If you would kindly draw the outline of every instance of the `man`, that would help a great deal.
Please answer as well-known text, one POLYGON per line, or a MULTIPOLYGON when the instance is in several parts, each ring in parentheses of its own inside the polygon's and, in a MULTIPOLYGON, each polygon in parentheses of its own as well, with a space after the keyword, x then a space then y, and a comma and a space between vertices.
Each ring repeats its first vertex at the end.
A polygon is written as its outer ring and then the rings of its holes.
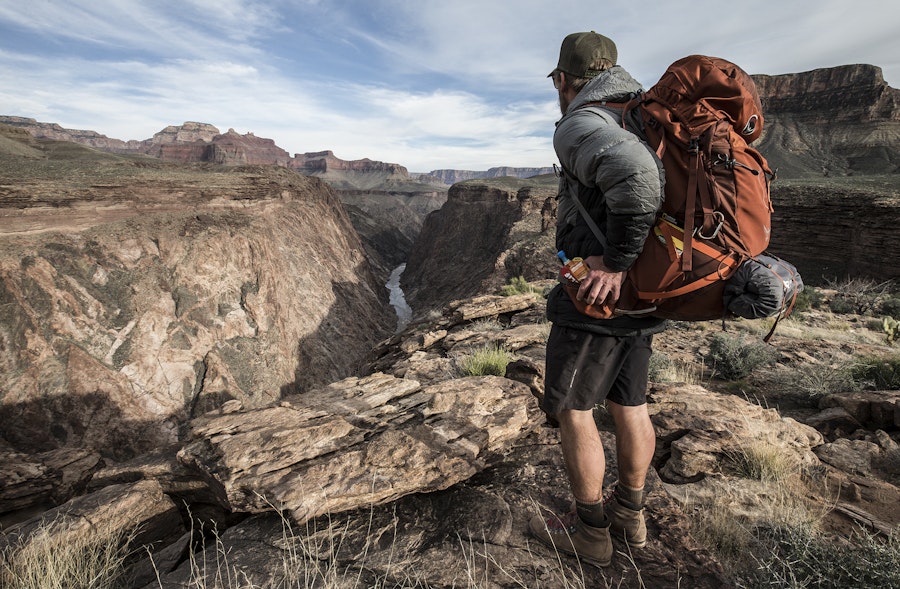
MULTIPOLYGON (((645 401, 652 335, 665 329, 665 321, 645 316, 625 315, 599 321, 579 312, 559 284, 548 297, 547 313, 552 325, 547 347, 545 394, 540 407, 559 424, 562 451, 576 509, 565 517, 534 517, 528 527, 538 540, 595 565, 608 566, 613 552, 611 534, 636 548, 646 544, 646 526, 643 513, 645 480, 655 449, 655 435, 645 401), (592 408, 605 400, 615 425, 618 481, 605 503, 603 499, 605 456, 592 408)), ((558 92, 562 116, 554 135, 554 147, 563 170, 560 181, 556 244, 569 258, 582 257, 591 270, 579 287, 577 297, 588 304, 617 301, 626 271, 639 255, 662 202, 663 175, 661 163, 637 136, 622 128, 622 108, 603 107, 600 103, 624 103, 643 89, 623 68, 617 65, 617 49, 612 40, 593 32, 569 34, 562 42, 558 64, 550 75, 558 92), (574 203, 577 197, 606 238, 605 247, 594 234, 574 203)))

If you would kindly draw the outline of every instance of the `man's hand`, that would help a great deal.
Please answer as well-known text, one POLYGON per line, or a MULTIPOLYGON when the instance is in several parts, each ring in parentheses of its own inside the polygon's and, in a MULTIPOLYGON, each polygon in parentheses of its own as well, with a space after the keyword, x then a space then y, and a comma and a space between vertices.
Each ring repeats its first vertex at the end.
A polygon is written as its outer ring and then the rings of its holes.
POLYGON ((590 256, 585 261, 589 269, 589 275, 581 281, 577 296, 578 300, 591 304, 601 304, 605 301, 612 305, 619 299, 621 286, 625 278, 626 272, 613 272, 604 265, 602 256, 590 256))

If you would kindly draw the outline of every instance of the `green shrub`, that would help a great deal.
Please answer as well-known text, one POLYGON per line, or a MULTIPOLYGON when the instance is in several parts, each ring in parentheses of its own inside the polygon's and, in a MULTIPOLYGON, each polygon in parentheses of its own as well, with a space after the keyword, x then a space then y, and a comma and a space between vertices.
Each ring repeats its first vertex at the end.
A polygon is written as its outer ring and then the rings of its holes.
POLYGON ((879 314, 887 316, 900 321, 900 297, 896 296, 893 296, 882 301, 878 308, 879 314))
POLYGON ((848 361, 833 360, 821 363, 804 363, 793 366, 777 379, 779 386, 813 400, 817 400, 830 394, 858 390, 859 386, 853 376, 853 364, 848 361))
POLYGON ((542 294, 542 289, 532 286, 523 276, 519 276, 510 279, 509 283, 500 288, 500 294, 503 296, 510 296, 524 294, 542 294))
POLYGON ((798 293, 794 305, 793 312, 798 312, 807 311, 813 309, 817 309, 821 307, 824 298, 821 292, 813 287, 809 286, 804 286, 804 289, 798 293))
POLYGON ((462 374, 468 376, 483 376, 488 375, 505 376, 507 366, 511 359, 511 355, 509 351, 498 345, 486 346, 468 355, 463 356, 459 363, 459 367, 462 374))
POLYGON ((755 589, 776 587, 793 589, 808 588, 829 588, 848 587, 874 589, 892 589, 900 587, 900 538, 895 533, 886 538, 877 537, 863 530, 858 531, 848 543, 839 543, 830 542, 809 528, 778 526, 758 531, 757 548, 750 553, 755 561, 746 571, 739 586, 755 589))
POLYGON ((746 342, 739 338, 725 334, 716 334, 711 338, 709 354, 703 361, 720 377, 727 380, 739 380, 746 377, 759 367, 772 364, 777 360, 778 354, 775 349, 761 342, 746 342))
POLYGON ((852 375, 855 380, 862 382, 875 389, 888 390, 900 390, 900 355, 880 357, 876 356, 869 356, 858 358, 852 369, 852 375))
POLYGON ((655 382, 666 382, 669 374, 674 370, 674 363, 670 357, 666 354, 654 351, 650 356, 648 374, 649 380, 655 382))
POLYGON ((837 295, 829 301, 828 305, 830 311, 836 314, 848 314, 853 313, 855 309, 852 301, 845 297, 840 295, 837 295))

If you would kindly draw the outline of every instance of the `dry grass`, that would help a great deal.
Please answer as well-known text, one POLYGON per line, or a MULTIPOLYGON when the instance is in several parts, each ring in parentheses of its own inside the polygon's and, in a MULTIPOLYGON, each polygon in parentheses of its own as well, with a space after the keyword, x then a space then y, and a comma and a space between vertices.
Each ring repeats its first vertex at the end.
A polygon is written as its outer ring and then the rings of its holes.
POLYGON ((781 444, 773 444, 763 440, 759 440, 742 445, 727 454, 727 458, 736 474, 740 477, 775 484, 783 484, 792 476, 799 473, 799 465, 791 455, 785 452, 781 444))
POLYGON ((652 382, 663 383, 682 383, 692 385, 702 384, 710 377, 704 364, 698 361, 678 359, 672 359, 664 353, 654 352, 651 356, 649 377, 652 382))
POLYGON ((0 553, 0 586, 10 589, 54 589, 61 588, 112 589, 124 586, 126 575, 126 565, 133 536, 117 530, 81 527, 73 530, 61 522, 49 522, 29 537, 13 543, 0 553))

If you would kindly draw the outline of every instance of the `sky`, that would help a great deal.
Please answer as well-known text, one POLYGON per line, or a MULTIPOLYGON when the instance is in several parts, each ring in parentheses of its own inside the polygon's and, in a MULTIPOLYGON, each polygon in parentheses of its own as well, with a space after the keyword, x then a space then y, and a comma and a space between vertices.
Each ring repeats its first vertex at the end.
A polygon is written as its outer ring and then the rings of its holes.
POLYGON ((857 63, 879 66, 891 87, 900 86, 900 2, 881 0, 758 0, 754 2, 575 0, 0 0, 0 114, 27 117, 73 129, 92 130, 118 140, 147 139, 168 126, 195 121, 271 139, 291 154, 330 150, 343 160, 369 159, 400 164, 413 173, 442 169, 485 170, 494 166, 540 167, 553 165, 552 131, 559 114, 557 96, 547 74, 555 67, 562 38, 570 32, 594 30, 612 38, 619 48, 619 63, 648 88, 671 62, 696 52, 730 60, 750 73, 775 75, 857 63))

